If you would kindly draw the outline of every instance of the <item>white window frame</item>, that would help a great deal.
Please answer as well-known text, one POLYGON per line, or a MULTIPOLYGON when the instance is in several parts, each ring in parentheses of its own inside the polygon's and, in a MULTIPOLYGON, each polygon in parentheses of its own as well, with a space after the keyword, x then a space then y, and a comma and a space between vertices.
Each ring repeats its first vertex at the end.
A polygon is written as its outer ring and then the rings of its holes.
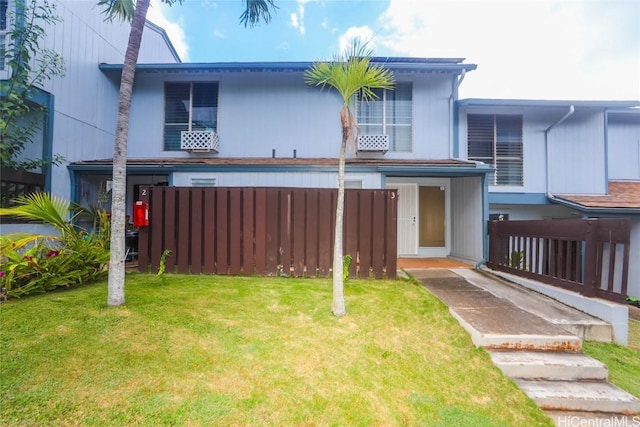
POLYGON ((187 131, 193 131, 193 116, 194 112, 193 108, 194 92, 194 85, 199 84, 217 84, 216 114, 215 125, 214 129, 203 129, 206 130, 212 130, 217 132, 218 123, 217 116, 219 97, 219 81, 166 81, 164 84, 164 95, 163 106, 165 110, 165 114, 163 116, 163 149, 166 151, 178 151, 180 148, 172 149, 167 149, 166 130, 168 125, 178 126, 185 125, 185 123, 179 122, 171 122, 167 123, 166 119, 167 97, 167 86, 172 85, 189 85, 189 94, 188 113, 187 131))
POLYGON ((382 89, 382 96, 369 102, 382 102, 382 123, 376 123, 372 122, 364 123, 360 122, 359 112, 360 104, 365 101, 356 100, 356 118, 358 126, 382 126, 382 135, 389 135, 389 151, 396 152, 413 152, 413 84, 410 82, 400 82, 395 85, 405 85, 409 87, 411 95, 411 99, 408 101, 412 103, 410 122, 409 124, 389 124, 387 120, 388 114, 388 103, 393 101, 388 101, 387 98, 388 93, 393 90, 382 89), (409 127, 409 149, 397 150, 397 141, 389 133, 389 128, 400 128, 403 127, 409 127))
POLYGON ((524 187, 524 117, 520 114, 495 114, 473 113, 467 115, 467 156, 468 160, 479 161, 493 166, 496 170, 491 176, 490 186, 503 187, 524 187), (488 116, 492 118, 493 132, 491 150, 491 157, 481 156, 470 156, 469 154, 471 145, 469 139, 469 116, 488 116), (518 117, 522 123, 520 130, 520 134, 521 156, 498 155, 498 117, 518 117), (512 182, 504 183, 498 183, 499 168, 497 162, 501 160, 506 161, 519 161, 521 170, 520 177, 520 182, 516 183, 512 182))

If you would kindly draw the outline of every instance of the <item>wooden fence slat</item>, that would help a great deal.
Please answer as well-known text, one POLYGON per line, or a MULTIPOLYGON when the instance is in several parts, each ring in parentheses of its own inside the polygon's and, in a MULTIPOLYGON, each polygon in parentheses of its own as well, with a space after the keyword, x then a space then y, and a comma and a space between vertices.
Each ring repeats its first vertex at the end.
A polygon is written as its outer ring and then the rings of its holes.
MULTIPOLYGON (((332 267, 333 241, 334 222, 333 221, 319 221, 319 259, 318 263, 319 267, 319 275, 323 277, 327 277, 332 267)), ((332 194, 327 192, 320 193, 319 206, 319 213, 318 218, 335 218, 335 206, 333 202, 332 194)))
POLYGON ((178 272, 183 273, 189 273, 190 240, 189 242, 190 214, 191 207, 190 202, 190 188, 180 188, 178 191, 178 203, 177 216, 176 220, 178 225, 177 254, 177 262, 178 272))
POLYGON ((360 195, 360 209, 359 224, 360 230, 358 246, 359 249, 358 254, 359 267, 358 278, 369 278, 371 273, 372 264, 373 240, 373 235, 380 231, 373 228, 372 223, 373 196, 371 192, 367 192, 360 195))
POLYGON ((349 277, 353 278, 357 277, 358 271, 357 273, 358 264, 357 260, 359 250, 358 243, 360 216, 359 210, 360 204, 360 191, 354 189, 345 190, 344 230, 343 234, 344 238, 343 244, 344 250, 344 255, 350 255, 352 259, 349 268, 349 277))
POLYGON ((319 191, 312 189, 307 192, 305 213, 306 211, 305 240, 306 266, 306 277, 316 277, 318 274, 318 231, 319 227, 318 208, 318 203, 319 191))
POLYGON ((261 215, 256 214, 255 221, 255 272, 260 275, 265 275, 267 271, 266 267, 267 263, 267 255, 268 251, 267 238, 267 222, 268 218, 267 211, 267 193, 266 188, 257 188, 255 191, 255 212, 261 215))
POLYGON ((254 236, 255 232, 254 223, 255 213, 254 198, 255 192, 249 188, 244 188, 242 192, 242 268, 241 266, 243 274, 251 275, 255 273, 254 250, 254 236))
POLYGON ((295 193, 295 197, 293 201, 292 222, 293 220, 292 231, 292 238, 293 242, 292 247, 293 269, 293 275, 296 277, 302 277, 305 273, 305 244, 307 237, 305 234, 305 222, 307 217, 306 204, 307 191, 300 191, 295 193))
POLYGON ((155 215, 159 215, 163 224, 158 227, 153 224, 151 229, 155 230, 160 229, 162 233, 152 233, 156 248, 152 252, 152 264, 156 270, 159 266, 160 256, 165 249, 171 252, 165 259, 165 270, 168 274, 174 272, 176 268, 177 253, 177 231, 176 226, 177 192, 175 187, 152 187, 151 193, 154 199, 151 207, 155 215), (158 202, 155 201, 156 193, 158 197, 158 202), (160 210, 156 214, 156 209, 160 210))
POLYGON ((190 208, 191 218, 190 245, 191 252, 189 265, 191 273, 196 274, 201 274, 203 264, 202 249, 202 241, 203 219, 202 209, 203 201, 203 189, 195 187, 191 189, 191 210, 190 208))
POLYGON ((236 187, 229 190, 229 211, 230 209, 229 220, 230 225, 229 234, 229 245, 230 273, 236 275, 241 273, 241 252, 242 248, 241 229, 241 189, 236 187))
POLYGON ((372 230, 378 230, 371 233, 373 237, 372 242, 372 262, 374 277, 377 279, 382 279, 384 272, 384 245, 385 235, 379 231, 384 230, 385 220, 384 216, 385 208, 383 193, 379 191, 373 191, 373 209, 372 230))
POLYGON ((228 240, 229 236, 228 219, 228 188, 217 188, 216 191, 216 235, 216 274, 227 274, 228 270, 228 240))
POLYGON ((283 275, 288 276, 291 274, 292 261, 291 256, 291 229, 292 225, 291 220, 292 200, 295 192, 290 189, 283 189, 280 194, 280 225, 279 246, 278 250, 279 256, 279 264, 283 275))
POLYGON ((278 274, 280 239, 280 210, 279 212, 280 206, 279 200, 280 196, 280 189, 267 189, 267 225, 266 230, 267 234, 266 269, 266 273, 272 276, 278 274))
POLYGON ((216 229, 216 193, 215 189, 206 189, 204 195, 204 211, 203 242, 204 249, 203 252, 204 273, 209 274, 215 274, 216 248, 216 240, 217 236, 216 229))

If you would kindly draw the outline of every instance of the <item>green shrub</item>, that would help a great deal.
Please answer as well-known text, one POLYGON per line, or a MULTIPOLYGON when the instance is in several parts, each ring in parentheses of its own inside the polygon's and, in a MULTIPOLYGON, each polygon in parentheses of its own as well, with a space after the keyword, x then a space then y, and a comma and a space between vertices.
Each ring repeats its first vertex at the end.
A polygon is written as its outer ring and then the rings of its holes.
POLYGON ((38 193, 19 198, 15 207, 0 210, 0 215, 13 215, 50 224, 60 233, 56 235, 48 236, 32 234, 14 234, 0 237, 0 283, 9 297, 18 297, 32 293, 49 291, 61 287, 66 287, 90 282, 101 278, 106 274, 109 256, 110 223, 104 211, 98 214, 100 226, 97 232, 89 233, 73 225, 72 221, 74 217, 68 220, 71 204, 46 194, 38 193))

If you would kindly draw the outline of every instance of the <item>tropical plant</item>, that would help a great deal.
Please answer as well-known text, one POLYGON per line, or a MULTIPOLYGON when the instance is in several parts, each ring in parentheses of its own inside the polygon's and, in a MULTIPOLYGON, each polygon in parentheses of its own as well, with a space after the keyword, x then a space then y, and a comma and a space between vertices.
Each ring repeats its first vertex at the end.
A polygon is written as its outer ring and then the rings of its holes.
MULTIPOLYGON (((118 104, 118 111, 115 140, 114 144, 112 201, 111 205, 112 213, 111 259, 109 271, 107 302, 109 306, 119 306, 125 303, 124 278, 125 270, 124 266, 125 252, 126 165, 130 109, 135 71, 147 13, 149 6, 150 0, 101 0, 97 3, 104 7, 107 19, 118 18, 132 22, 121 77, 118 104)), ((271 9, 275 9, 274 0, 243 0, 245 10, 240 17, 240 22, 247 26, 254 26, 262 20, 268 23, 271 18, 271 9)), ((182 0, 161 0, 167 4, 182 3, 182 0)))
POLYGON ((357 99, 368 102, 377 98, 375 89, 391 89, 395 86, 392 72, 381 65, 371 63, 371 51, 367 49, 367 45, 354 40, 351 45, 349 50, 341 56, 336 56, 332 62, 315 62, 311 68, 305 71, 305 82, 310 85, 317 86, 323 89, 327 87, 335 89, 342 98, 342 107, 340 114, 342 133, 342 141, 340 147, 338 175, 338 190, 334 236, 333 271, 333 289, 332 312, 337 316, 342 316, 346 314, 344 298, 343 257, 344 180, 347 145, 354 144, 357 126, 353 113, 354 105, 357 99))
POLYGON ((6 61, 4 65, 12 71, 7 80, 0 80, 0 166, 20 170, 31 170, 50 164, 58 164, 64 159, 56 154, 50 159, 19 159, 28 144, 32 143, 36 133, 42 126, 43 115, 47 110, 47 106, 32 100, 44 83, 56 76, 63 76, 65 72, 64 60, 58 52, 42 47, 42 40, 46 34, 44 26, 54 25, 60 21, 55 12, 55 4, 46 0, 16 0, 12 5, 16 12, 9 15, 9 31, 5 34, 8 41, 7 49, 0 53, 0 61, 6 61))
POLYGON ((0 216, 9 215, 47 224, 55 230, 55 234, 34 234, 18 233, 0 236, 0 283, 9 297, 17 297, 36 292, 44 292, 58 288, 91 282, 104 276, 109 258, 109 221, 105 211, 99 212, 100 224, 99 230, 91 234, 73 225, 74 216, 69 214, 77 209, 69 202, 46 193, 34 193, 16 198, 16 205, 10 208, 0 208, 0 216))

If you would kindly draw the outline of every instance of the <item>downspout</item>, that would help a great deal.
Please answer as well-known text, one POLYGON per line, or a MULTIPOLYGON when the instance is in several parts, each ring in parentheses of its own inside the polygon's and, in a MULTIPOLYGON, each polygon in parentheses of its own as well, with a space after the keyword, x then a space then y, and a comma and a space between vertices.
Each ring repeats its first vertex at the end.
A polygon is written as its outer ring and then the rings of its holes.
POLYGON ((575 113, 575 109, 574 105, 571 105, 568 112, 560 119, 550 126, 544 131, 544 137, 545 159, 545 166, 546 172, 545 176, 546 182, 546 196, 551 199, 553 196, 550 191, 550 180, 551 176, 550 165, 550 161, 548 143, 548 135, 551 130, 562 123, 575 113))
POLYGON ((454 79, 451 96, 449 98, 450 125, 449 132, 449 157, 453 159, 459 157, 457 141, 456 134, 457 136, 458 118, 458 113, 457 109, 454 109, 454 101, 457 100, 459 88, 466 75, 466 70, 462 68, 460 76, 458 79, 454 79))

